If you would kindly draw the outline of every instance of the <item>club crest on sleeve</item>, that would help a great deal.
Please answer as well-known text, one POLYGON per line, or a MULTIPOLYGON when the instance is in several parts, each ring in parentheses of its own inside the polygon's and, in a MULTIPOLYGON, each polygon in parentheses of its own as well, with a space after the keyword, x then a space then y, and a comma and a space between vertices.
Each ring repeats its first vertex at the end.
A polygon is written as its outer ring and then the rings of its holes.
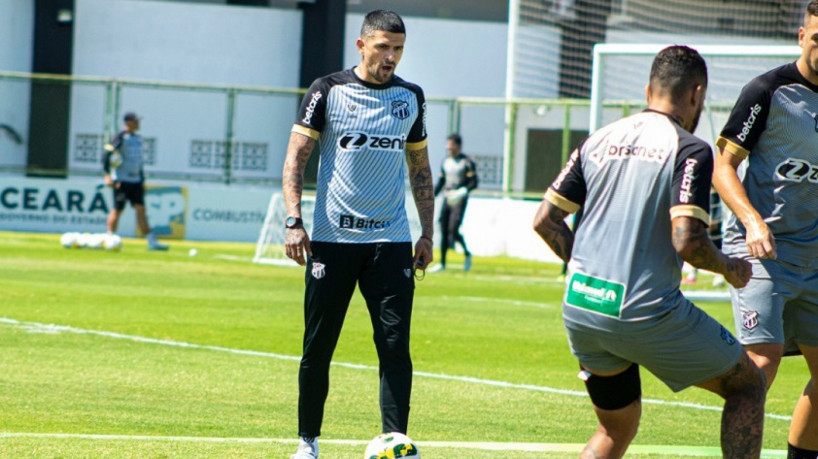
POLYGON ((391 111, 392 115, 399 119, 404 120, 410 116, 409 106, 408 102, 401 100, 396 100, 391 102, 391 111))
POLYGON ((326 272, 325 268, 326 268, 325 264, 317 262, 313 262, 312 267, 312 276, 317 279, 320 279, 324 277, 326 272))
POLYGON ((743 328, 747 330, 751 330, 757 327, 759 323, 759 316, 758 311, 754 311, 743 311, 742 316, 742 324, 743 328))
POLYGON ((733 336, 726 328, 722 326, 720 330, 720 335, 722 340, 724 340, 728 345, 732 345, 736 343, 736 339, 733 336))

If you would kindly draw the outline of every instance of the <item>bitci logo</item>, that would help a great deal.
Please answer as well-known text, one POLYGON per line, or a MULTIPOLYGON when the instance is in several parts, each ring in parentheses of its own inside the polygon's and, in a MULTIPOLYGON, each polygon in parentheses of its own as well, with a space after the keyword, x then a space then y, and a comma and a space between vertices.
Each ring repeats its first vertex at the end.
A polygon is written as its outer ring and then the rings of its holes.
POLYGON ((354 226, 354 217, 350 215, 341 215, 340 218, 340 225, 339 223, 340 228, 353 228, 354 226))

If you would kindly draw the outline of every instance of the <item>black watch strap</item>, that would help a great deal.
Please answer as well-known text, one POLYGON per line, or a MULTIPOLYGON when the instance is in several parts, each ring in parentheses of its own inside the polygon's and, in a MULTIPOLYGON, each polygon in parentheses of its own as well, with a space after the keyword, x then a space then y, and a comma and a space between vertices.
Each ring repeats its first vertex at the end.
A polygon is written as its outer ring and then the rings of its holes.
POLYGON ((302 218, 289 216, 285 220, 285 227, 288 228, 295 228, 303 226, 303 222, 302 218))

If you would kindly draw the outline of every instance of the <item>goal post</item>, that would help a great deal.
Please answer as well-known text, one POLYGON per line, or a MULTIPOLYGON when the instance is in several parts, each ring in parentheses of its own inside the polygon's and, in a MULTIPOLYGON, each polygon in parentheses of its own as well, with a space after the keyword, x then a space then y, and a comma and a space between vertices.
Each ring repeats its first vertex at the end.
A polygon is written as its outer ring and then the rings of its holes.
MULTIPOLYGON (((712 145, 721 131, 741 90, 751 79, 776 67, 794 61, 801 53, 801 48, 794 45, 692 45, 704 58, 708 67, 708 84, 706 104, 695 134, 712 145)), ((655 55, 670 44, 602 43, 594 46, 592 63, 589 132, 594 132, 604 125, 626 115, 628 111, 622 111, 622 106, 632 107, 631 113, 646 105, 644 89, 649 80, 650 68, 655 55), (606 108, 607 104, 617 108, 606 108)), ((727 301, 730 294, 722 287, 702 289, 686 285, 683 291, 686 297, 693 301, 727 301)), ((729 210, 723 206, 724 221, 729 210)))
MULTIPOLYGON (((264 221, 260 231, 253 260, 254 263, 273 265, 297 267, 297 263, 286 256, 286 250, 284 245, 286 232, 284 221, 288 215, 282 193, 278 192, 271 195, 264 221)), ((417 241, 421 234, 421 226, 417 210, 410 190, 407 190, 405 201, 406 212, 412 241, 417 241)), ((304 227, 308 235, 312 236, 314 209, 315 211, 315 197, 311 195, 303 195, 301 203, 301 212, 304 227)))
MULTIPOLYGON (((707 121, 700 124, 697 135, 709 141, 714 141, 742 88, 753 78, 773 68, 795 60, 801 53, 801 48, 795 45, 689 45, 703 56, 708 66, 708 86, 706 112, 707 121), (713 118, 716 113, 724 115, 713 118)), ((594 46, 591 81, 591 98, 589 132, 593 132, 611 120, 603 108, 606 102, 631 102, 637 105, 644 104, 644 88, 648 81, 651 63, 655 55, 670 44, 601 43, 594 46)))
MULTIPOLYGON (((253 262, 263 264, 286 266, 299 266, 296 262, 287 257, 284 244, 286 231, 284 222, 288 215, 282 193, 273 193, 270 199, 265 217, 258 239, 253 262)), ((308 234, 311 234, 315 200, 314 196, 303 195, 301 203, 301 207, 303 224, 308 234)))

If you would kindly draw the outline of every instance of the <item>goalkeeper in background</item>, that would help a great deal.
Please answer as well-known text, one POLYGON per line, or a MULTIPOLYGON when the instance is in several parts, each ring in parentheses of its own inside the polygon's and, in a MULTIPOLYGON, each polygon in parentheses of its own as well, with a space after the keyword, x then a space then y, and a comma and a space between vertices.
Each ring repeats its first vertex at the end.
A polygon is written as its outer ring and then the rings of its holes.
POLYGON ((151 230, 148 223, 144 201, 144 179, 142 149, 142 137, 138 132, 140 125, 140 119, 133 111, 124 115, 124 129, 113 138, 110 144, 106 144, 103 156, 104 179, 105 185, 112 188, 114 203, 107 220, 107 228, 108 234, 116 234, 120 216, 129 200, 136 211, 137 223, 142 233, 146 235, 149 250, 168 250, 168 246, 158 242, 151 230))
POLYGON ((469 271, 472 263, 471 254, 460 231, 468 200, 468 194, 478 186, 478 180, 475 162, 462 152, 462 139, 460 135, 455 133, 447 137, 446 148, 448 156, 444 159, 439 177, 434 190, 435 197, 443 190, 445 199, 440 214, 441 236, 441 260, 439 264, 431 268, 429 272, 438 272, 446 269, 446 258, 449 247, 453 247, 455 242, 459 242, 465 254, 464 271, 469 271))

